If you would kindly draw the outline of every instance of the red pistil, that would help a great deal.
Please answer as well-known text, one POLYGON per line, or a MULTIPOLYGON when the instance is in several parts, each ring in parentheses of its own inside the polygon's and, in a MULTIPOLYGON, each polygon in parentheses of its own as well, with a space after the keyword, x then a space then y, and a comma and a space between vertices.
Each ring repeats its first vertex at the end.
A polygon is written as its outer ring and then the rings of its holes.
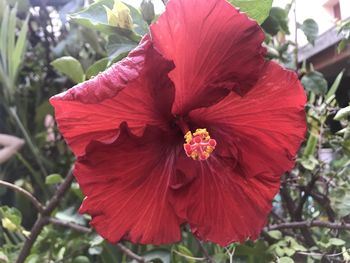
POLYGON ((192 158, 194 160, 198 160, 202 161, 208 159, 210 155, 214 150, 216 145, 217 144, 215 140, 210 138, 209 134, 206 129, 197 129, 195 133, 192 134, 189 130, 184 137, 186 141, 184 145, 184 149, 186 153, 187 156, 192 158))

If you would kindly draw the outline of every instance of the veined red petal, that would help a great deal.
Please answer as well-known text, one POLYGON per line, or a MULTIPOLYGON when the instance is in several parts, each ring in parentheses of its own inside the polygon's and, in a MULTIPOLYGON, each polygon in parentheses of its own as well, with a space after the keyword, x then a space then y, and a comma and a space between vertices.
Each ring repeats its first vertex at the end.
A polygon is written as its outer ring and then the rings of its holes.
POLYGON ((279 189, 279 178, 264 174, 249 178, 243 176, 233 169, 219 156, 214 154, 206 162, 194 162, 188 158, 189 164, 180 168, 188 173, 188 165, 195 167, 189 171, 195 174, 193 183, 185 189, 174 190, 173 193, 177 199, 176 209, 179 214, 187 220, 190 225, 192 233, 203 241, 212 241, 222 246, 226 246, 234 242, 243 242, 249 239, 256 239, 267 220, 267 216, 271 209, 271 203, 273 198, 279 189), (186 209, 183 208, 186 203, 186 209))
POLYGON ((247 92, 257 80, 264 63, 263 55, 264 49, 261 45, 264 39, 264 34, 256 22, 248 18, 245 14, 241 13, 224 0, 170 0, 165 11, 151 28, 152 38, 156 49, 164 56, 175 63, 175 69, 168 74, 176 86, 175 99, 172 110, 174 114, 184 114, 195 108, 211 105, 226 96, 230 90, 243 94, 247 92))
POLYGON ((257 238, 266 221, 267 216, 271 209, 271 201, 279 189, 281 175, 294 166, 294 158, 306 132, 306 125, 304 107, 306 100, 304 91, 295 73, 286 70, 273 62, 267 62, 260 79, 249 93, 242 97, 236 94, 232 93, 213 106, 192 111, 189 115, 193 126, 206 127, 210 133, 217 141, 216 149, 206 162, 194 162, 189 159, 186 164, 181 163, 179 169, 189 178, 195 178, 190 186, 184 189, 174 190, 174 195, 183 200, 176 203, 177 213, 188 220, 195 235, 204 240, 209 240, 225 246, 232 242, 242 242, 249 238, 253 239, 257 238), (190 205, 184 207, 185 202, 190 205))
POLYGON ((195 110, 189 114, 193 122, 198 123, 202 126, 207 128, 218 142, 216 149, 216 153, 226 156, 231 154, 246 177, 256 176, 262 174, 272 174, 278 177, 284 172, 291 169, 294 165, 294 158, 306 133, 306 124, 304 108, 306 97, 302 86, 295 73, 286 70, 273 62, 267 62, 259 80, 249 93, 242 97, 232 93, 212 107, 195 110))
POLYGON ((180 144, 178 138, 154 128, 147 128, 142 137, 137 137, 129 133, 126 128, 121 128, 121 134, 113 144, 105 144, 98 142, 91 143, 88 147, 85 156, 79 158, 75 168, 74 173, 86 197, 79 212, 91 214, 92 218, 91 224, 100 235, 111 242, 117 242, 122 239, 129 240, 134 243, 151 244, 161 244, 175 242, 181 240, 181 234, 179 226, 181 222, 168 201, 169 189, 169 183, 174 172, 175 156, 180 144))
POLYGON ((171 81, 166 75, 173 67, 172 63, 164 59, 153 47, 148 35, 146 35, 138 47, 126 58, 92 79, 82 83, 65 92, 51 98, 50 101, 55 109, 58 126, 66 141, 77 156, 84 154, 86 146, 93 140, 104 142, 113 141, 118 135, 118 127, 123 121, 127 122, 130 129, 134 134, 141 136, 146 125, 153 125, 165 130, 168 128, 168 121, 174 96, 174 90, 171 81))

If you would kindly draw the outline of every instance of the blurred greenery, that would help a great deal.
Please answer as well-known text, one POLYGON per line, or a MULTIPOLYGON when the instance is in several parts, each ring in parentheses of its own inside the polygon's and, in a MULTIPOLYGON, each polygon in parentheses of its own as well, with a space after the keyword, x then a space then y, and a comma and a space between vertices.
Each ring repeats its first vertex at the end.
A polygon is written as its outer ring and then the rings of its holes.
MULTIPOLYGON (((288 16, 293 6, 293 1, 284 9, 276 7, 271 8, 272 0, 229 0, 260 23, 266 34, 267 58, 275 60, 298 73, 308 97, 308 103, 306 107, 308 127, 307 139, 299 153, 296 167, 282 178, 281 191, 274 200, 274 206, 266 227, 257 241, 248 241, 243 244, 234 244, 226 248, 210 243, 201 244, 184 228, 181 243, 166 246, 136 245, 125 242, 121 247, 115 244, 110 244, 88 228, 89 217, 77 214, 83 196, 77 183, 73 182, 50 216, 61 224, 47 223, 40 233, 25 262, 29 263, 61 262, 74 263, 97 262, 105 263, 116 262, 140 262, 122 249, 127 248, 148 262, 208 262, 207 253, 217 262, 281 262, 348 262, 350 258, 350 237, 349 230, 332 229, 329 224, 350 224, 350 184, 349 180, 350 164, 350 106, 338 103, 341 96, 338 89, 343 83, 344 71, 330 81, 307 62, 300 64, 297 58, 298 44, 285 38, 290 33, 288 16), (275 227, 291 222, 308 222, 304 227, 275 227)), ((149 1, 143 1, 143 6, 138 9, 126 4, 121 7, 112 0, 101 0, 88 5, 81 0, 61 1, 20 1, 0 0, 0 22, 0 132, 16 135, 26 140, 26 146, 9 161, 0 166, 0 179, 10 182, 32 194, 43 204, 47 203, 65 179, 74 159, 52 121, 53 110, 48 101, 49 97, 96 75, 124 57, 136 46, 142 35, 148 32, 148 24, 156 18, 149 1), (126 16, 130 24, 120 23, 119 19, 126 16), (114 13, 108 19, 107 10, 114 13)), ((14 262, 28 237, 32 226, 39 216, 30 202, 22 194, 0 186, 1 205, 0 210, 0 263, 14 262)), ((318 26, 315 20, 308 19, 302 24, 296 24, 297 28, 303 31, 310 43, 314 44, 318 34, 318 26)), ((350 23, 346 21, 339 23, 339 33, 345 38, 339 43, 338 52, 343 51, 349 42, 350 23)))

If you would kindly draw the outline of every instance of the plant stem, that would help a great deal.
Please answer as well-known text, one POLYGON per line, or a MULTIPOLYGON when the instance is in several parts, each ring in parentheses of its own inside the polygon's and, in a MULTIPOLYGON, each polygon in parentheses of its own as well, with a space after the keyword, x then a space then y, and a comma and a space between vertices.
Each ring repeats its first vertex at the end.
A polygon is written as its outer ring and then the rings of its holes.
POLYGON ((207 262, 212 263, 216 263, 212 257, 211 257, 201 241, 196 238, 195 238, 199 246, 205 257, 207 261, 207 262))
POLYGON ((40 213, 41 213, 45 210, 44 209, 42 205, 31 193, 20 187, 14 184, 1 180, 0 181, 0 185, 11 189, 22 194, 28 198, 36 208, 39 212, 40 213))
POLYGON ((284 223, 267 226, 266 229, 268 231, 272 230, 289 229, 308 228, 313 227, 317 227, 333 229, 346 230, 350 230, 350 224, 346 223, 337 223, 325 221, 321 221, 318 220, 314 221, 303 221, 284 223))
POLYGON ((21 121, 18 116, 15 109, 13 108, 8 108, 7 110, 14 119, 16 123, 22 132, 24 136, 26 141, 27 141, 28 145, 32 152, 35 158, 36 162, 37 162, 42 173, 45 177, 48 175, 48 174, 41 160, 40 154, 38 149, 36 148, 31 139, 29 135, 21 121))
POLYGON ((47 205, 40 214, 31 230, 30 236, 25 242, 15 263, 24 263, 25 260, 30 253, 30 251, 36 240, 45 226, 51 222, 48 218, 54 209, 57 207, 67 191, 68 191, 74 177, 73 178, 72 168, 71 168, 65 178, 63 182, 58 188, 55 194, 49 201, 47 205))
POLYGON ((28 170, 31 174, 33 177, 35 181, 40 187, 43 192, 47 194, 47 189, 43 181, 40 177, 40 174, 37 173, 30 164, 21 154, 17 152, 16 155, 16 156, 28 170))
POLYGON ((116 246, 125 254, 131 258, 135 260, 140 263, 146 263, 146 260, 140 256, 136 254, 128 248, 123 245, 119 243, 117 243, 116 246))

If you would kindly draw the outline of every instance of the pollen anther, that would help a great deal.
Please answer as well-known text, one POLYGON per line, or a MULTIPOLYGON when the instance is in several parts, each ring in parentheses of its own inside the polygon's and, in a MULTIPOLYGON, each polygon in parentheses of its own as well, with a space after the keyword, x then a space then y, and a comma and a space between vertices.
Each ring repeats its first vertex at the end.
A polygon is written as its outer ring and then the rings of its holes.
POLYGON ((207 130, 205 129, 197 129, 193 134, 189 131, 184 135, 185 141, 184 148, 186 155, 194 160, 201 160, 199 161, 207 160, 212 152, 213 152, 217 144, 215 140, 211 138, 207 130))

